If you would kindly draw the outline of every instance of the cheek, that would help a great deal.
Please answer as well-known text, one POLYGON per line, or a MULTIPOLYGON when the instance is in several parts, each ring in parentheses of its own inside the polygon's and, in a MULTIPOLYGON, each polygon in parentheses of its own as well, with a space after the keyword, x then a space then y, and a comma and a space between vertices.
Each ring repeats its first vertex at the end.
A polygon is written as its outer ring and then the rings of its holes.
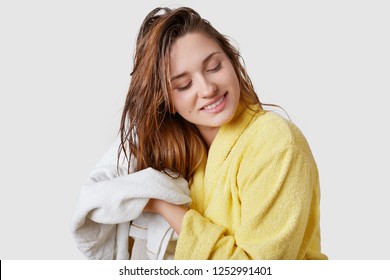
POLYGON ((236 72, 233 72, 230 77, 230 80, 231 86, 233 89, 234 95, 240 95, 240 91, 241 91, 239 82, 238 78, 235 73, 236 72))
POLYGON ((173 97, 173 101, 175 109, 178 113, 182 115, 183 114, 188 113, 188 111, 191 111, 191 105, 189 98, 184 94, 174 94, 173 97))
POLYGON ((229 79, 232 83, 233 85, 234 83, 234 87, 239 87, 239 83, 238 78, 235 72, 233 67, 231 66, 229 73, 229 79))
POLYGON ((195 113, 196 109, 195 104, 194 106, 196 100, 194 100, 192 96, 189 93, 188 95, 184 93, 180 96, 176 96, 174 100, 174 104, 175 110, 182 118, 191 123, 195 123, 196 121, 197 116, 195 113))

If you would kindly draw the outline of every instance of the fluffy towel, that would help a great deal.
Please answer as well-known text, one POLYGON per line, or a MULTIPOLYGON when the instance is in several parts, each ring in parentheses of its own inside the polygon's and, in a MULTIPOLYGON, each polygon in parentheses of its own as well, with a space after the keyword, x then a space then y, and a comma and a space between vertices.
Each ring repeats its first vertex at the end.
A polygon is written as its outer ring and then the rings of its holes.
MULTIPOLYGON (((130 225, 130 221, 137 220, 148 228, 147 235, 135 236, 145 239, 149 259, 162 259, 168 242, 174 235, 173 229, 169 225, 159 214, 141 213, 150 198, 160 199, 178 205, 182 205, 191 203, 187 181, 182 178, 174 179, 163 173, 150 168, 137 172, 126 174, 126 166, 119 167, 119 177, 116 162, 116 156, 119 143, 118 138, 110 149, 97 165, 85 184, 81 188, 71 221, 71 232, 80 251, 89 259, 129 259, 128 246, 128 240, 130 225)), ((130 170, 134 172, 134 161, 130 170)))

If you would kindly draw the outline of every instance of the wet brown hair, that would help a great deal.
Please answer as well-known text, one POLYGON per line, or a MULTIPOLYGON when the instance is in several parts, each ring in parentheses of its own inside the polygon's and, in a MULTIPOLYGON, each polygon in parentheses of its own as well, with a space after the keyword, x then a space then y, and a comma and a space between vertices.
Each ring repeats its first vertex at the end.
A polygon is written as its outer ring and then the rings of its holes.
POLYGON ((197 167, 206 156, 207 147, 196 126, 183 119, 179 114, 175 114, 171 94, 169 59, 170 48, 177 39, 191 32, 199 32, 216 41, 230 60, 237 75, 241 90, 240 101, 247 106, 258 104, 261 109, 261 104, 256 94, 252 83, 244 67, 238 50, 229 42, 228 38, 220 33, 206 20, 200 17, 198 13, 187 6, 175 9, 163 8, 156 8, 148 14, 142 24, 137 37, 132 76, 121 119, 120 130, 121 143, 118 153, 118 161, 122 151, 128 162, 128 172, 130 172, 130 157, 136 157, 136 170, 141 170, 150 167, 162 171, 168 169, 177 173, 189 180, 197 167))

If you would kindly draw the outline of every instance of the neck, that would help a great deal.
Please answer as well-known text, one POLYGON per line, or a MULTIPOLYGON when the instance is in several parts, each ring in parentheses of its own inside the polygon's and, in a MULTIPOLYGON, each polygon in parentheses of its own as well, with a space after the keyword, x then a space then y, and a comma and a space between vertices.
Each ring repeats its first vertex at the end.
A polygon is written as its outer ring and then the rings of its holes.
POLYGON ((218 132, 220 127, 206 127, 198 126, 198 129, 202 137, 206 143, 208 147, 209 148, 214 140, 218 132))

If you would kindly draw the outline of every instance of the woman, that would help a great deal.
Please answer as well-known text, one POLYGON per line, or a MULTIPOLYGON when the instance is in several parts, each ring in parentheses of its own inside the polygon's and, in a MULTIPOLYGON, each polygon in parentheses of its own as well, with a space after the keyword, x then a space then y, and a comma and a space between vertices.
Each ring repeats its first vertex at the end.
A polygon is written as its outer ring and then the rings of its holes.
MULTIPOLYGON (((150 196, 143 204, 143 215, 160 214, 174 231, 171 240, 178 239, 170 253, 176 259, 326 259, 320 248, 319 205, 320 194, 317 167, 307 142, 297 127, 278 115, 264 110, 254 90, 252 83, 240 61, 239 53, 228 40, 190 8, 180 8, 173 10, 166 8, 157 8, 150 13, 143 22, 138 36, 131 82, 123 112, 120 130, 120 148, 118 156, 118 170, 123 172, 123 157, 126 163, 126 172, 131 178, 144 171, 159 171, 174 182, 186 179, 189 183, 191 203, 182 203, 159 197, 150 196)), ((132 228, 143 228, 138 224, 133 222, 132 228)), ((138 242, 136 252, 141 247, 138 242)))

